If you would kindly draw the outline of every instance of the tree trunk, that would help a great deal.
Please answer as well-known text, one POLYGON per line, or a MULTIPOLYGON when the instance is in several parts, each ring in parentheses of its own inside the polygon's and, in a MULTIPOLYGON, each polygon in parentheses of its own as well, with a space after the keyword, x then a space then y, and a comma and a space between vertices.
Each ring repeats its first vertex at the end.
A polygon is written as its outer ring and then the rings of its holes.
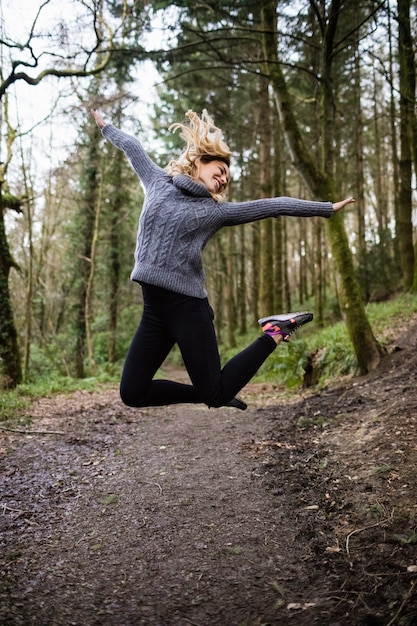
POLYGON ((282 265, 283 279, 283 299, 284 309, 289 312, 290 312, 292 308, 291 287, 289 272, 288 248, 287 241, 288 240, 287 233, 288 232, 287 225, 287 221, 281 217, 277 219, 281 222, 281 226, 283 245, 282 265))
POLYGON ((94 349, 92 333, 93 305, 93 293, 94 279, 96 267, 96 254, 99 226, 101 207, 101 183, 96 177, 97 187, 100 185, 100 189, 96 189, 96 204, 94 207, 94 222, 91 243, 91 247, 89 269, 86 286, 85 301, 85 317, 86 341, 89 363, 93 373, 96 374, 96 365, 94 357, 94 349))
POLYGON ((225 257, 222 242, 222 233, 217 233, 213 240, 209 245, 204 252, 207 262, 205 264, 210 270, 207 277, 210 285, 209 293, 213 294, 212 300, 215 313, 214 323, 218 342, 222 344, 223 336, 223 323, 225 318, 223 290, 223 278, 226 272, 225 257))
POLYGON ((19 199, 10 195, 5 196, 4 191, 5 178, 8 166, 12 157, 12 145, 16 137, 16 133, 8 123, 7 110, 6 106, 5 111, 5 119, 8 129, 6 140, 6 161, 0 162, 0 387, 14 388, 22 382, 22 369, 17 330, 15 326, 9 283, 9 276, 11 268, 19 269, 11 254, 6 233, 4 217, 6 209, 21 211, 21 203, 19 199))
POLYGON ((306 296, 307 291, 306 260, 306 247, 307 231, 306 224, 305 220, 299 220, 298 226, 299 230, 298 241, 298 249, 297 253, 299 258, 298 289, 298 300, 301 307, 303 307, 306 296))
POLYGON ((329 220, 327 230, 333 255, 340 279, 339 288, 339 297, 342 312, 345 314, 348 332, 354 348, 358 366, 358 373, 363 374, 373 370, 379 365, 383 352, 375 338, 368 320, 365 311, 354 269, 348 240, 343 222, 342 214, 336 214, 329 220))
POLYGON ((226 270, 227 281, 226 284, 226 311, 227 333, 227 346, 233 349, 236 345, 235 331, 236 329, 236 311, 234 293, 236 270, 235 258, 236 256, 236 251, 234 235, 234 228, 227 228, 227 247, 226 270))
POLYGON ((412 213, 412 194, 411 190, 412 180, 412 135, 415 95, 415 69, 410 21, 410 0, 398 0, 399 42, 400 90, 400 148, 399 177, 400 188, 399 193, 399 208, 397 233, 404 289, 412 288, 414 276, 414 259, 412 213))
POLYGON ((238 252, 239 266, 239 282, 237 296, 237 301, 236 305, 238 314, 239 326, 239 333, 244 336, 247 332, 247 309, 246 305, 247 297, 247 289, 246 258, 246 226, 239 228, 238 232, 239 242, 238 252))
POLYGON ((77 277, 79 282, 78 299, 76 307, 76 323, 75 369, 77 378, 83 378, 85 374, 85 368, 84 363, 87 340, 87 327, 86 322, 88 314, 88 294, 91 266, 92 251, 96 217, 97 203, 98 145, 101 138, 99 130, 94 128, 86 154, 86 161, 84 173, 83 198, 81 204, 81 213, 79 217, 83 225, 80 231, 80 251, 77 277))
POLYGON ((257 321, 261 316, 259 310, 259 286, 260 264, 259 260, 260 258, 260 221, 251 224, 252 244, 252 271, 251 294, 252 316, 254 321, 257 321))
POLYGON ((377 76, 374 73, 374 112, 375 146, 375 171, 374 176, 375 182, 376 212, 378 224, 378 230, 380 242, 384 239, 384 234, 388 226, 389 219, 388 212, 388 195, 385 183, 387 176, 385 165, 387 160, 384 143, 381 136, 383 134, 380 128, 381 124, 380 120, 382 116, 378 108, 377 76))
MULTIPOLYGON (((323 87, 322 113, 323 117, 323 160, 326 164, 326 173, 317 167, 304 143, 293 112, 291 99, 278 57, 276 37, 273 27, 276 22, 276 0, 261 0, 263 19, 263 44, 265 57, 269 62, 268 71, 289 150, 295 166, 306 183, 313 197, 323 199, 335 199, 335 183, 333 179, 334 165, 331 112, 334 107, 331 75, 332 41, 340 12, 340 2, 332 2, 329 13, 324 54, 322 83, 323 87)), ((327 223, 330 242, 335 265, 340 277, 341 299, 342 309, 346 315, 347 327, 357 360, 359 373, 363 374, 375 368, 379 363, 383 352, 374 336, 365 312, 355 272, 348 240, 341 215, 336 213, 327 223)))
MULTIPOLYGON (((266 219, 261 221, 260 226, 260 269, 259 282, 260 286, 259 301, 259 308, 262 316, 270 314, 273 309, 274 300, 273 295, 274 288, 273 265, 274 256, 273 251, 273 219, 266 219)), ((271 144, 270 109, 270 103, 268 89, 268 82, 263 76, 260 80, 260 109, 261 113, 259 122, 260 126, 260 186, 261 192, 260 197, 271 197, 272 193, 272 173, 271 144)))
POLYGON ((355 45, 355 71, 354 82, 356 109, 355 120, 355 136, 356 158, 356 198, 357 202, 356 206, 357 216, 357 242, 359 262, 363 269, 362 289, 365 301, 369 301, 369 290, 368 269, 367 250, 365 230, 365 187, 364 166, 363 143, 363 118, 361 100, 361 75, 359 45, 355 45))
POLYGON ((314 232, 315 248, 314 252, 315 260, 313 277, 314 285, 315 309, 315 321, 318 326, 322 327, 324 323, 324 291, 323 287, 324 283, 324 270, 323 247, 323 223, 318 219, 314 225, 314 232))
POLYGON ((1 364, 0 379, 0 387, 10 388, 14 388, 22 382, 22 374, 21 361, 16 328, 14 322, 11 300, 8 281, 10 270, 13 267, 18 268, 11 256, 6 236, 4 220, 4 209, 2 200, 1 185, 0 181, 0 360, 1 364))
MULTIPOLYGON (((398 148, 397 126, 396 95, 394 84, 394 66, 391 21, 391 10, 388 2, 388 12, 387 10, 388 24, 389 54, 389 73, 390 95, 390 127, 393 174, 394 204, 394 212, 395 224, 398 224, 399 206, 399 171, 398 148)), ((398 244, 398 237, 394 237, 394 254, 395 264, 398 269, 401 265, 398 244)))
POLYGON ((122 152, 117 151, 115 158, 114 173, 116 184, 116 194, 111 208, 110 225, 110 248, 109 252, 110 262, 109 268, 110 276, 109 320, 108 361, 113 364, 117 359, 116 349, 117 341, 117 324, 119 307, 120 277, 120 270, 121 266, 120 257, 120 218, 122 207, 122 189, 121 180, 125 157, 122 152))
MULTIPOLYGON (((110 239, 109 262, 110 284, 109 313, 109 328, 108 359, 110 363, 116 362, 117 358, 116 350, 117 340, 117 324, 119 308, 120 280, 120 271, 121 265, 120 256, 121 252, 120 247, 122 238, 120 232, 122 219, 121 217, 125 200, 124 184, 122 178, 125 165, 125 155, 120 151, 116 151, 112 177, 115 194, 111 204, 110 225, 110 239)), ((120 102, 116 116, 116 123, 120 128, 122 117, 122 107, 120 102)))
POLYGON ((20 153, 22 164, 22 174, 25 192, 25 195, 28 199, 26 206, 27 228, 28 249, 27 270, 27 284, 26 291, 25 314, 24 352, 23 367, 23 380, 26 381, 29 375, 30 363, 30 352, 32 340, 33 304, 34 280, 34 257, 35 259, 33 240, 33 202, 31 198, 30 187, 28 179, 27 172, 24 161, 24 155, 21 143, 20 146, 20 153))
MULTIPOLYGON (((284 286, 284 263, 286 263, 284 245, 284 239, 282 227, 285 222, 280 218, 276 218, 272 226, 274 233, 274 287, 273 312, 276 313, 284 311, 284 286)), ((282 133, 280 128, 279 119, 272 129, 272 133, 274 145, 274 160, 273 193, 274 196, 283 196, 283 164, 280 156, 281 152, 282 133)))

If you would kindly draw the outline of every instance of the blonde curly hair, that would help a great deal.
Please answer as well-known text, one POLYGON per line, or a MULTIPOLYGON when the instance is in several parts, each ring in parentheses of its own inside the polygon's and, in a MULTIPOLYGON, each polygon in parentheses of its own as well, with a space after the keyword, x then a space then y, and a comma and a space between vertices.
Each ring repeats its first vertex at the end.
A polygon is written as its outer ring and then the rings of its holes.
MULTIPOLYGON (((173 132, 180 131, 180 135, 186 143, 186 148, 179 157, 170 161, 166 168, 167 172, 172 176, 179 174, 185 174, 194 179, 196 173, 198 160, 207 161, 217 159, 223 161, 229 166, 230 162, 231 152, 229 148, 222 138, 222 132, 219 128, 215 126, 213 120, 206 110, 202 111, 201 119, 194 111, 190 110, 185 113, 189 121, 188 125, 180 123, 174 123, 168 129, 173 132)), ((225 191, 219 194, 212 194, 213 198, 219 201, 223 200, 226 195, 225 191)))

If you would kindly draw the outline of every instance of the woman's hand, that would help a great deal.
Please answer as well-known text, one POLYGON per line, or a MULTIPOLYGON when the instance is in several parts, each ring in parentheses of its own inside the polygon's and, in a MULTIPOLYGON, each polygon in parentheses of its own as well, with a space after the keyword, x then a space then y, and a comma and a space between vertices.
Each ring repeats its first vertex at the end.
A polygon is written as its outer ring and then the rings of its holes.
POLYGON ((100 129, 104 128, 105 125, 106 127, 106 123, 98 112, 98 111, 93 109, 91 112, 97 124, 97 125, 100 129))
POLYGON ((336 212, 342 209, 346 205, 350 203, 354 203, 356 201, 354 197, 349 197, 342 201, 338 202, 332 204, 333 208, 333 211, 336 212))

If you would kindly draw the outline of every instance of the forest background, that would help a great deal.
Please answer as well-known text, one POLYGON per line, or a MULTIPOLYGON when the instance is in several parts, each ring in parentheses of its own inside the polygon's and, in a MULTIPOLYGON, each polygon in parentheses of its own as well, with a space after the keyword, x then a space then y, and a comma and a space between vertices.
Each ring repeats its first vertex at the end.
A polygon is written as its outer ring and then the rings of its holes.
POLYGON ((364 374, 379 366, 384 351, 369 322, 368 305, 417 290, 417 272, 415 251, 417 144, 416 91, 417 2, 410 0, 388 2, 331 0, 195 2, 76 0, 22 3, 3 2, 1 6, 0 149, 0 380, 3 390, 41 379, 101 377, 117 375, 141 312, 140 288, 129 280, 143 189, 123 155, 103 140, 89 112, 98 107, 106 119, 139 137, 153 158, 163 167, 181 148, 181 140, 167 129, 173 121, 183 121, 186 110, 207 108, 233 151, 231 200, 281 195, 336 201, 353 194, 357 203, 330 220, 281 218, 223 230, 205 248, 205 261, 208 293, 216 312, 216 328, 223 351, 234 349, 241 339, 257 332, 256 319, 266 312, 313 308, 316 329, 342 320, 352 347, 352 369, 364 374))

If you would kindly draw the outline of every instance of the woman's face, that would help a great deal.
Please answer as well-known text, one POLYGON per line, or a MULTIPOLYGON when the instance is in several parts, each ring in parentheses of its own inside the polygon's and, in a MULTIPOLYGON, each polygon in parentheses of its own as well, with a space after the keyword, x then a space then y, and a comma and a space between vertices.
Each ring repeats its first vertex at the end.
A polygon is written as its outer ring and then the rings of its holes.
POLYGON ((218 194, 224 192, 229 182, 230 174, 228 166, 223 161, 217 160, 213 160, 208 162, 204 162, 200 160, 197 165, 197 169, 195 179, 206 187, 210 193, 218 194))

